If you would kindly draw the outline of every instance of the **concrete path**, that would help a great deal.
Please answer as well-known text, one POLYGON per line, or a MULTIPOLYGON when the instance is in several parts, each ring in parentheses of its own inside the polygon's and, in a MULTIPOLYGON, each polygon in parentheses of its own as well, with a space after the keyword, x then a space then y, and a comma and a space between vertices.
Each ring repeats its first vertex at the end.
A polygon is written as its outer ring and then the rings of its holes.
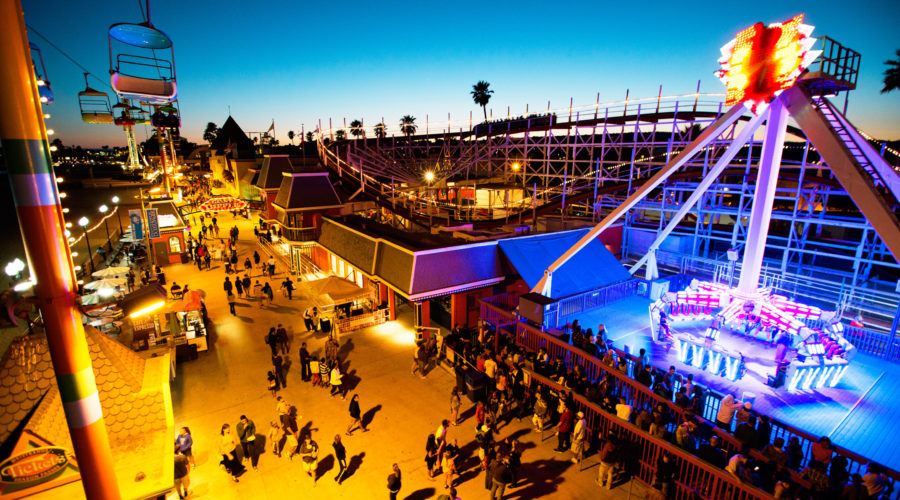
MULTIPOLYGON (((200 353, 199 359, 178 364, 172 390, 176 429, 187 425, 192 431, 197 468, 190 474, 191 498, 232 499, 280 499, 387 498, 386 479, 395 461, 403 472, 403 487, 398 498, 420 499, 435 498, 444 493, 443 480, 430 481, 425 474, 424 449, 427 435, 434 432, 442 418, 449 418, 449 394, 455 378, 439 366, 422 379, 409 373, 413 352, 412 311, 402 311, 400 320, 343 335, 340 353, 349 389, 347 400, 329 396, 329 390, 299 381, 298 348, 305 340, 312 355, 323 355, 324 335, 305 332, 301 316, 309 300, 309 290, 301 283, 291 302, 277 293, 272 307, 264 308, 239 298, 236 317, 229 313, 223 289, 224 266, 220 263, 207 272, 185 263, 166 267, 167 280, 207 291, 206 303, 213 325, 209 352, 200 353), (291 336, 287 387, 279 393, 299 409, 299 427, 310 429, 320 448, 317 486, 303 473, 299 458, 274 457, 267 442, 256 472, 250 466, 235 484, 218 465, 217 444, 222 423, 236 424, 243 413, 255 421, 258 433, 264 435, 275 418, 275 400, 267 389, 266 375, 271 366, 269 349, 262 339, 270 327, 283 322, 291 336), (339 433, 347 451, 350 470, 340 487, 333 479, 338 470, 330 443, 339 433), (343 435, 350 421, 348 405, 351 394, 358 393, 368 432, 355 431, 351 437, 343 435)), ((629 483, 609 492, 595 485, 597 456, 587 458, 580 473, 568 453, 554 453, 555 439, 548 431, 543 442, 527 420, 501 428, 498 439, 514 435, 525 445, 519 487, 507 490, 505 499, 552 498, 629 498, 629 483)), ((464 462, 457 495, 464 500, 490 498, 476 457, 464 462)), ((468 400, 464 398, 464 421, 448 433, 449 440, 457 440, 465 457, 474 455, 474 421, 468 400)), ((255 249, 252 227, 245 219, 238 219, 240 262, 255 249)), ((222 236, 235 222, 229 214, 219 217, 222 236)), ((272 286, 277 290, 287 270, 279 268, 272 286)), ((645 498, 644 489, 635 482, 631 498, 645 498)))

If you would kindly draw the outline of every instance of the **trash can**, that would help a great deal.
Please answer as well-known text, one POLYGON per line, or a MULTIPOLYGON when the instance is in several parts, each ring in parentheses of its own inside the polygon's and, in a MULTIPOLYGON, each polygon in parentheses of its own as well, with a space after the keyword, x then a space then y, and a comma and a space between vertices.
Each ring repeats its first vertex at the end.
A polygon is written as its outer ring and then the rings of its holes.
POLYGON ((466 393, 471 402, 476 403, 480 401, 484 401, 485 378, 484 374, 474 369, 470 369, 465 373, 466 393))
POLYGON ((329 319, 324 319, 324 318, 320 320, 320 328, 323 333, 330 333, 331 331, 331 320, 329 319))

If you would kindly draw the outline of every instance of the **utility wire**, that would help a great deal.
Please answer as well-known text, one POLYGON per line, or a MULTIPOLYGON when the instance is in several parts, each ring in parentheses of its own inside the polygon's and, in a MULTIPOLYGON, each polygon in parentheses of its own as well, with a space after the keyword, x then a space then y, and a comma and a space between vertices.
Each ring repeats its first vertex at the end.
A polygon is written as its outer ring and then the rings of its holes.
POLYGON ((92 73, 85 67, 43 35, 31 26, 26 24, 27 29, 37 35, 53 48, 81 69, 85 73, 89 75, 107 87, 114 91, 116 91, 105 80, 98 77, 92 73))

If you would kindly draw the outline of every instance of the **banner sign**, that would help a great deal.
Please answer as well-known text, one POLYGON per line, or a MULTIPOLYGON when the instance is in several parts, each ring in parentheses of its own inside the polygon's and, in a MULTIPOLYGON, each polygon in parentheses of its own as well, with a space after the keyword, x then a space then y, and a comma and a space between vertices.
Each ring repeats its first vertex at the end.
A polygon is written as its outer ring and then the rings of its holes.
POLYGON ((132 238, 137 241, 144 239, 143 228, 143 224, 140 209, 130 209, 129 212, 129 217, 131 226, 132 234, 132 238))
POLYGON ((244 208, 248 205, 245 201, 228 196, 218 197, 207 200, 200 205, 200 209, 205 212, 211 211, 213 212, 235 210, 235 209, 239 210, 244 208))
POLYGON ((147 228, 149 235, 150 239, 160 238, 160 229, 158 217, 158 209, 146 209, 147 221, 147 228))

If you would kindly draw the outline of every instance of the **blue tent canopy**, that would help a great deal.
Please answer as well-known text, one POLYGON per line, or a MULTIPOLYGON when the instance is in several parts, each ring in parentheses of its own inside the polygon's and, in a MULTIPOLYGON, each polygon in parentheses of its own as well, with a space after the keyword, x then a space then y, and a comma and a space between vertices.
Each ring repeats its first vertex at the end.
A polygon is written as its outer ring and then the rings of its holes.
MULTIPOLYGON (((552 280, 550 297, 557 299, 629 279, 631 275, 599 239, 595 239, 585 247, 555 272, 552 280)), ((504 254, 529 287, 533 288, 543 276, 544 270, 576 243, 589 229, 576 230, 507 239, 499 241, 499 245, 504 254)))

